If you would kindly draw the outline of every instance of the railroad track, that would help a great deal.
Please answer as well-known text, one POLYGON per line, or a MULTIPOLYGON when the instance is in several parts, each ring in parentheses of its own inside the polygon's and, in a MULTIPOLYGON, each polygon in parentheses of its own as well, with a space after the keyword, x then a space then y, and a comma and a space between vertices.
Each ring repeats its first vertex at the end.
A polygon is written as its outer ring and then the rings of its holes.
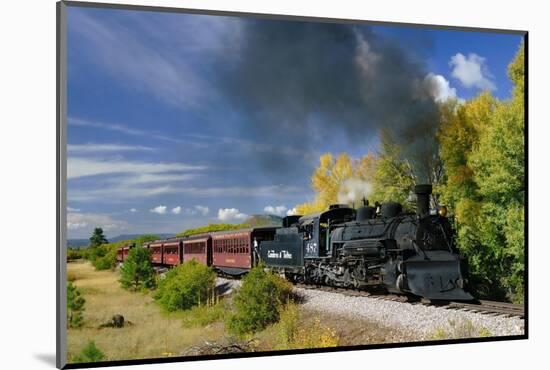
POLYGON ((317 290, 342 294, 342 295, 358 297, 368 297, 374 299, 379 299, 417 305, 434 306, 446 309, 474 312, 486 315, 508 317, 513 317, 524 318, 524 306, 503 302, 480 300, 466 302, 452 301, 433 301, 423 298, 405 295, 375 293, 363 290, 355 290, 319 285, 310 285, 298 283, 294 287, 311 290, 317 290))

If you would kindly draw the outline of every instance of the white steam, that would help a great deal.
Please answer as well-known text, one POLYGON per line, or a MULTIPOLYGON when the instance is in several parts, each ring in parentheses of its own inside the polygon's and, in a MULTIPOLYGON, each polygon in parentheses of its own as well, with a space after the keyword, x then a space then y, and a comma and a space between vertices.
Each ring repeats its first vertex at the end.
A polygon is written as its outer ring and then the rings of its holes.
POLYGON ((363 199, 368 197, 372 190, 372 185, 368 182, 361 179, 355 178, 351 178, 346 180, 341 184, 337 197, 340 204, 354 204, 358 206, 362 204, 361 202, 363 199))

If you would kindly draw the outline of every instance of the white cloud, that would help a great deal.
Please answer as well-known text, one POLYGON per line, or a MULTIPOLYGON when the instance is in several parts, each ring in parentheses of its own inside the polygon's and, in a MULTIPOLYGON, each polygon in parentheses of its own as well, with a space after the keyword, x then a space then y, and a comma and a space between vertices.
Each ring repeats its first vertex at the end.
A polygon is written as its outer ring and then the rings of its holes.
POLYGON ((297 215, 297 211, 295 207, 293 208, 288 210, 286 213, 287 216, 297 215))
POLYGON ((98 153, 111 152, 137 151, 154 151, 154 149, 150 147, 140 146, 123 145, 115 144, 99 144, 89 143, 87 144, 68 144, 66 149, 70 152, 77 153, 93 153, 100 152, 98 153))
POLYGON ((424 79, 422 84, 425 89, 431 94, 434 101, 439 102, 444 102, 452 98, 457 98, 456 89, 451 87, 449 81, 445 79, 442 75, 437 75, 430 72, 424 79))
POLYGON ((135 208, 131 208, 129 211, 133 213, 135 213, 139 211, 135 208))
POLYGON ((284 215, 285 213, 288 209, 286 206, 282 205, 278 206, 266 206, 263 211, 269 214, 272 214, 280 216, 284 215))
POLYGON ((165 214, 167 209, 167 207, 163 205, 160 205, 158 206, 151 209, 150 208, 150 212, 160 214, 165 214))
POLYGON ((127 223, 124 221, 113 219, 110 215, 90 213, 76 213, 70 212, 67 216, 67 228, 72 231, 78 230, 83 231, 88 229, 91 230, 96 227, 101 227, 104 231, 119 230, 127 228, 127 223))
POLYGON ((206 216, 209 212, 209 208, 205 206, 197 205, 195 205, 194 208, 197 212, 204 216, 206 216))
POLYGON ((218 209, 218 219, 222 221, 242 221, 249 217, 249 216, 245 214, 240 212, 238 209, 234 208, 226 208, 222 209, 218 209))
POLYGON ((177 207, 172 208, 171 212, 174 214, 176 214, 176 215, 181 213, 182 209, 182 207, 181 206, 177 206, 177 207))
POLYGON ((486 58, 480 56, 474 53, 470 53, 467 57, 460 53, 458 53, 450 58, 449 64, 452 68, 451 75, 462 83, 466 88, 475 87, 484 90, 496 90, 496 86, 486 64, 486 58))
POLYGON ((79 157, 69 157, 67 163, 67 175, 68 179, 97 175, 114 174, 136 174, 143 176, 150 174, 156 174, 174 171, 193 171, 207 169, 203 166, 197 166, 180 163, 158 163, 134 161, 99 159, 94 159, 79 157))
POLYGON ((80 209, 75 208, 67 207, 67 211, 70 212, 80 212, 80 209))

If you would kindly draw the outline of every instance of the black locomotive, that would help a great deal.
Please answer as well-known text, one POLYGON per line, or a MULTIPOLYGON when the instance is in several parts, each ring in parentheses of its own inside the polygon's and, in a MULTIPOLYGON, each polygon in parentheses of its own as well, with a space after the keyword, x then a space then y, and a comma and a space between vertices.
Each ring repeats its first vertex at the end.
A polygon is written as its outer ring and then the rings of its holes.
POLYGON ((452 224, 443 212, 431 213, 429 203, 432 185, 416 185, 415 190, 417 198, 416 213, 404 211, 399 203, 389 203, 372 207, 367 204, 356 210, 347 206, 335 205, 325 212, 306 216, 289 216, 284 219, 283 227, 276 230, 274 240, 262 242, 259 246, 259 254, 266 265, 279 271, 292 281, 363 289, 371 287, 384 287, 388 292, 412 294, 434 300, 470 300, 474 298, 465 290, 465 281, 462 269, 463 264, 454 244, 452 224))

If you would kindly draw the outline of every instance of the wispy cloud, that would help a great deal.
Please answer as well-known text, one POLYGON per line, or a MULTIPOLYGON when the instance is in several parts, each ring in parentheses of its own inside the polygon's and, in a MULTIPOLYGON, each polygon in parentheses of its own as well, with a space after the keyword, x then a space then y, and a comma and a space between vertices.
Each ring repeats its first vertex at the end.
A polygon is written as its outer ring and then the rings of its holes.
POLYGON ((179 193, 184 183, 200 176, 207 167, 174 162, 164 162, 159 163, 142 161, 133 161, 118 159, 101 159, 69 156, 67 161, 69 185, 68 198, 72 201, 103 201, 116 202, 120 200, 137 199, 151 197, 162 194, 179 193), (86 182, 87 186, 70 187, 73 181, 79 179, 86 182))
POLYGON ((274 197, 278 198, 293 197, 303 193, 303 189, 298 187, 278 185, 233 187, 188 187, 183 184, 178 186, 170 184, 159 186, 152 186, 130 187, 115 184, 111 186, 104 186, 86 190, 78 189, 72 190, 68 192, 68 197, 70 201, 81 202, 107 202, 112 203, 126 200, 147 198, 169 194, 179 194, 207 198, 244 197, 274 197))
POLYGON ((118 132, 128 135, 142 137, 181 144, 190 145, 201 148, 211 147, 214 145, 225 145, 234 148, 236 146, 249 152, 264 153, 275 153, 279 155, 296 156, 306 156, 309 152, 302 149, 284 145, 274 145, 235 137, 198 134, 190 134, 175 136, 169 136, 150 130, 144 130, 136 129, 124 124, 116 123, 109 123, 91 120, 78 117, 69 117, 67 122, 71 125, 77 126, 98 128, 111 131, 118 132))
POLYGON ((245 186, 231 187, 206 187, 202 188, 194 187, 190 187, 179 189, 179 192, 196 196, 207 197, 220 197, 224 196, 239 197, 281 197, 299 194, 303 193, 303 189, 294 186, 278 185, 269 185, 265 186, 257 186, 249 187, 245 186))
MULTIPOLYGON (((161 100, 177 106, 194 107, 200 104, 210 93, 209 87, 193 71, 193 67, 185 56, 174 53, 172 45, 167 45, 151 40, 151 28, 138 16, 125 18, 124 22, 108 17, 95 14, 91 11, 73 9, 69 15, 69 26, 73 35, 78 36, 78 46, 87 56, 88 60, 100 66, 116 80, 120 80, 126 86, 141 92, 154 95, 161 100), (142 37, 145 33, 150 37, 142 37)), ((191 38, 190 34, 181 37, 191 38)), ((165 28, 159 22, 158 27, 165 28)))
POLYGON ((144 199, 166 194, 170 194, 175 193, 175 188, 169 185, 161 185, 163 186, 147 187, 135 187, 131 188, 118 186, 102 187, 97 187, 93 189, 79 190, 69 190, 68 197, 71 201, 80 202, 94 202, 98 203, 102 202, 111 204, 123 201, 144 199))
POLYGON ((165 135, 149 130, 142 130, 131 127, 127 125, 116 123, 109 123, 85 119, 77 117, 68 117, 68 125, 78 126, 98 128, 111 131, 118 132, 128 135, 141 137, 145 137, 149 139, 153 139, 188 145, 201 145, 191 138, 181 138, 165 135))
POLYGON ((205 170, 206 166, 199 166, 180 163, 159 163, 135 161, 104 159, 95 159, 80 157, 73 157, 69 156, 67 162, 67 175, 69 179, 97 175, 130 173, 147 175, 178 171, 190 171, 205 170))
POLYGON ((179 206, 172 208, 171 213, 172 211, 172 213, 177 215, 181 213, 182 209, 182 207, 180 206, 179 206))
POLYGON ((140 185, 163 184, 172 184, 180 182, 183 182, 198 178, 200 175, 196 173, 185 173, 181 174, 165 173, 132 173, 130 176, 115 177, 105 180, 106 183, 115 184, 121 187, 131 187, 140 185))
POLYGON ((208 215, 209 212, 209 208, 205 206, 197 205, 195 205, 194 208, 197 212, 204 216, 208 215))
POLYGON ((143 146, 137 146, 117 144, 106 144, 88 143, 86 144, 67 144, 67 150, 71 153, 99 153, 116 152, 139 151, 149 151, 151 152, 155 150, 154 148, 143 146))
POLYGON ((158 206, 151 209, 150 208, 150 212, 154 213, 161 214, 161 215, 166 213, 167 207, 163 205, 160 205, 158 206))
POLYGON ((91 232, 96 227, 101 227, 104 231, 121 230, 125 229, 128 225, 126 221, 118 220, 109 215, 94 213, 83 213, 69 212, 67 215, 67 227, 70 231, 91 232))

